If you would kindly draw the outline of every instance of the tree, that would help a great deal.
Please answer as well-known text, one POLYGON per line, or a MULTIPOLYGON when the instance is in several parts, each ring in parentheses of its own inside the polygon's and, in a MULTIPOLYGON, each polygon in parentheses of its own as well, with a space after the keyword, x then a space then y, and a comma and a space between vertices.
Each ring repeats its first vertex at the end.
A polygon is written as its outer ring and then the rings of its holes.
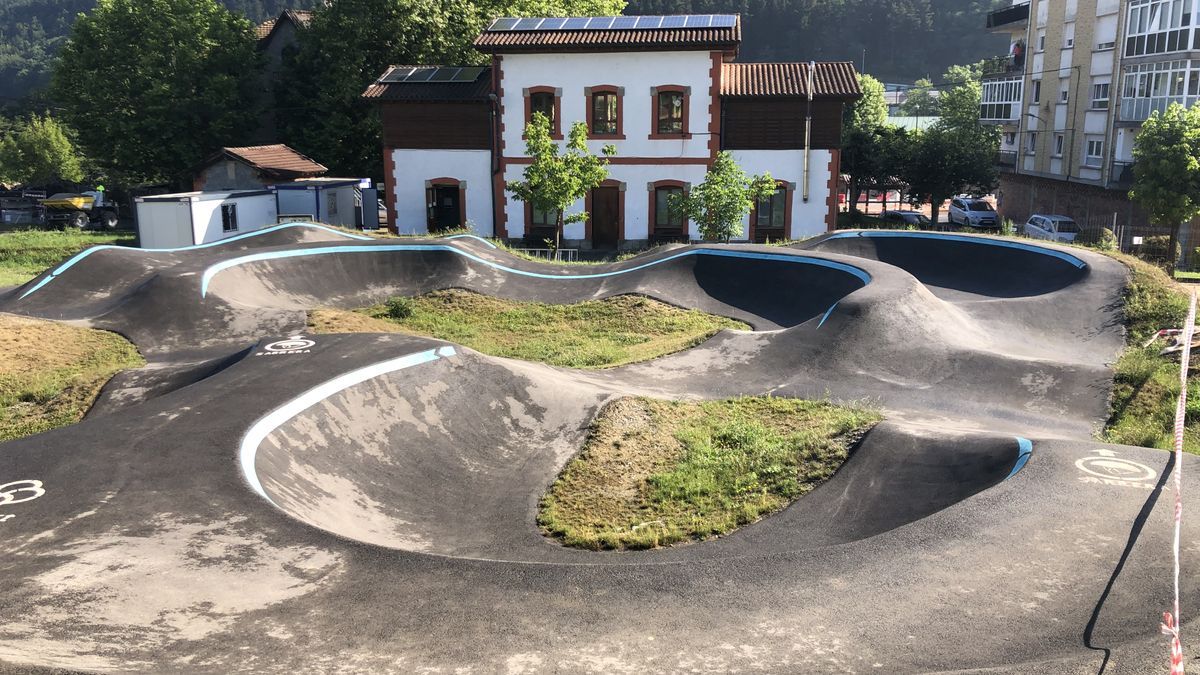
POLYGON ((844 126, 851 130, 871 130, 886 124, 888 114, 888 108, 884 95, 884 88, 882 83, 870 75, 858 74, 858 82, 863 96, 848 106, 845 111, 844 126))
POLYGON ((963 128, 980 128, 979 119, 982 90, 981 82, 983 66, 983 62, 974 64, 951 66, 943 76, 947 84, 954 85, 943 91, 938 100, 939 113, 942 123, 950 127, 963 128))
POLYGON ((698 223, 701 235, 706 240, 727 242, 741 232, 742 221, 758 201, 769 198, 776 189, 776 183, 769 173, 751 177, 747 175, 727 151, 721 151, 717 156, 702 182, 684 195, 673 195, 668 206, 675 214, 698 223))
POLYGON ((909 134, 901 127, 881 126, 870 130, 852 130, 844 135, 841 159, 841 169, 848 177, 851 211, 857 218, 857 206, 864 190, 873 189, 888 189, 904 172, 904 153, 909 142, 909 134))
POLYGON ((932 94, 932 82, 927 78, 921 78, 915 81, 913 88, 907 91, 905 99, 899 106, 899 113, 904 116, 925 117, 937 116, 939 112, 938 99, 932 94))
POLYGON ((565 148, 560 152, 560 146, 551 138, 550 120, 542 113, 535 113, 525 130, 526 153, 532 160, 523 173, 524 180, 510 181, 506 187, 518 201, 526 202, 536 211, 555 213, 556 226, 554 247, 557 253, 565 223, 585 221, 590 215, 583 210, 569 215, 564 212, 602 183, 608 176, 608 158, 615 154, 615 146, 608 144, 602 147, 601 157, 591 154, 587 144, 587 124, 578 121, 571 126, 565 148))
POLYGON ((995 165, 995 145, 980 143, 980 137, 970 129, 955 129, 939 122, 928 129, 911 134, 907 156, 903 162, 902 180, 907 184, 907 199, 915 205, 931 203, 931 220, 937 223, 941 204, 956 194, 967 192, 990 192, 998 182, 998 174, 995 165))
MULTIPOLYGON (((1170 228, 1169 252, 1175 252, 1180 224, 1188 221, 1200 214, 1200 107, 1185 108, 1174 102, 1164 113, 1153 112, 1143 125, 1134 142, 1134 184, 1129 196, 1145 208, 1153 222, 1170 228)), ((1172 269, 1177 261, 1171 259, 1172 269)))
POLYGON ((0 139, 0 180, 31 185, 41 185, 63 182, 78 182, 84 180, 80 160, 62 127, 50 116, 40 117, 35 115, 21 128, 0 139))
POLYGON ((53 72, 52 93, 65 121, 78 132, 81 146, 108 174, 130 182, 186 181, 191 170, 215 149, 247 140, 257 121, 255 105, 261 63, 251 23, 210 0, 99 0, 93 13, 78 17, 53 72))
POLYGON ((472 47, 473 39, 497 16, 543 16, 620 14, 625 0, 485 0, 337 0, 316 11, 308 28, 299 31, 296 51, 285 57, 276 91, 278 128, 286 142, 329 167, 333 173, 356 176, 383 175, 379 140, 382 128, 374 107, 361 99, 361 93, 392 64, 432 64, 457 65, 484 64, 486 57, 472 47))

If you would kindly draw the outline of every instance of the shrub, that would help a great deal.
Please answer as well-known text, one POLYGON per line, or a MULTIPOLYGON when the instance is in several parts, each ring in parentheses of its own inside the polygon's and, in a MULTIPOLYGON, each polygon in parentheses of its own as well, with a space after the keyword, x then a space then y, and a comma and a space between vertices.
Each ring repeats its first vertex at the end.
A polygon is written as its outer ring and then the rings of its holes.
POLYGON ((414 309, 414 304, 410 298, 397 296, 387 300, 386 305, 386 313, 389 318, 400 320, 409 318, 413 315, 414 309))
POLYGON ((1075 242, 1081 244, 1097 248, 1101 250, 1110 251, 1117 250, 1117 241, 1115 235, 1111 229, 1105 228, 1082 228, 1075 241, 1075 242))
POLYGON ((1013 221, 1009 218, 1006 217, 1001 219, 1000 228, 1000 234, 1004 236, 1014 236, 1016 233, 1016 229, 1013 221))
POLYGON ((1169 235, 1156 235, 1143 238, 1142 244, 1137 251, 1136 255, 1141 258, 1149 261, 1160 262, 1172 262, 1177 261, 1181 253, 1181 244, 1176 240, 1175 250, 1173 256, 1168 255, 1168 250, 1170 239, 1169 235))

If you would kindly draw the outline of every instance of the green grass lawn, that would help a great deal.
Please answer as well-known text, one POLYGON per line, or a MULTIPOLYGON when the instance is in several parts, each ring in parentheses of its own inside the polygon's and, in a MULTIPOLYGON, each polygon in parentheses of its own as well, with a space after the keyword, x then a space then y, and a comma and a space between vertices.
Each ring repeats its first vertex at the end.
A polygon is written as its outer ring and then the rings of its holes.
POLYGON ((718 536, 778 511, 831 477, 847 458, 850 447, 881 418, 874 410, 794 399, 752 397, 715 401, 668 401, 637 397, 620 399, 605 407, 592 425, 588 441, 578 456, 568 464, 540 502, 538 521, 544 533, 569 546, 590 549, 645 549, 718 536))
POLYGON ((141 366, 144 362, 133 345, 114 333, 70 326, 58 323, 0 314, 0 442, 75 423, 88 411, 105 383, 115 374, 123 369, 141 366))
MULTIPOLYGON (((1127 255, 1108 253, 1130 268, 1130 277, 1125 293, 1125 310, 1127 326, 1127 346, 1116 364, 1111 407, 1112 413, 1102 437, 1109 442, 1167 449, 1172 447, 1175 406, 1179 391, 1179 363, 1177 358, 1158 355, 1164 343, 1159 342, 1147 347, 1142 346, 1159 328, 1180 328, 1186 318, 1188 294, 1160 268, 1127 255)), ((1193 374, 1189 380, 1189 399, 1186 421, 1185 450, 1200 454, 1200 378, 1193 374)))
POLYGON ((338 310, 315 310, 309 314, 310 329, 318 333, 363 332, 401 332, 445 339, 487 354, 578 368, 602 368, 651 359, 695 346, 724 328, 748 329, 744 323, 694 310, 685 310, 640 296, 622 296, 567 305, 506 300, 451 288, 412 298, 394 298, 387 303, 351 312, 338 310))
POLYGON ((98 232, 71 230, 65 231, 21 230, 0 234, 0 287, 12 286, 27 282, 49 267, 89 247, 102 244, 111 244, 131 246, 135 243, 135 233, 124 231, 98 232))

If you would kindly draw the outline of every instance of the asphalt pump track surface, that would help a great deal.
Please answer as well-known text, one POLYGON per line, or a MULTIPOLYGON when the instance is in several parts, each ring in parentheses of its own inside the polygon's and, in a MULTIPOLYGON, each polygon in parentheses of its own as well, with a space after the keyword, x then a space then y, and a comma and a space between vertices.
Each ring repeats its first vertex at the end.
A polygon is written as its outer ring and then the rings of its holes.
MULTIPOLYGON (((552 266, 519 259, 480 239, 370 240, 307 224, 275 227, 213 245, 170 252, 98 247, 1 296, 0 311, 114 330, 134 341, 150 363, 116 377, 81 424, 0 445, 0 670, 342 672, 644 672, 649 671, 1162 673, 1168 656, 1157 622, 1171 599, 1169 453, 1090 441, 1106 414, 1113 362, 1122 346, 1122 264, 1085 251, 962 235, 842 231, 793 247, 677 245, 605 266, 552 266), (631 395, 710 398, 755 394, 875 401, 887 414, 831 480, 780 513, 714 541, 645 552, 586 552, 562 547, 537 532, 537 499, 584 441, 588 426, 605 402, 631 395), (604 371, 581 371, 492 357, 444 342, 396 334, 306 335, 306 308, 359 306, 451 286, 514 299, 563 303, 633 293, 746 321, 753 331, 723 331, 695 349, 604 371)), ((1189 648, 1200 519, 1184 517, 1184 644, 1189 648)), ((1184 492, 1200 496, 1200 466, 1188 456, 1184 492)))

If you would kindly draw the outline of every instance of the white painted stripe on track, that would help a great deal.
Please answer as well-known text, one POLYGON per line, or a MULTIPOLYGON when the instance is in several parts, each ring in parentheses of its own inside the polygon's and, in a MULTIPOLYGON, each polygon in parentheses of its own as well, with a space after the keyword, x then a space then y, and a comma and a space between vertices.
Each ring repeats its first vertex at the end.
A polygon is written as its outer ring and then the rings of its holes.
POLYGON ((332 379, 305 392, 270 412, 252 425, 243 437, 239 450, 239 461, 245 478, 253 490, 272 504, 278 506, 266 493, 257 475, 255 461, 260 444, 271 433, 298 414, 329 397, 352 386, 379 376, 456 355, 454 347, 445 346, 399 357, 354 370, 332 379))

